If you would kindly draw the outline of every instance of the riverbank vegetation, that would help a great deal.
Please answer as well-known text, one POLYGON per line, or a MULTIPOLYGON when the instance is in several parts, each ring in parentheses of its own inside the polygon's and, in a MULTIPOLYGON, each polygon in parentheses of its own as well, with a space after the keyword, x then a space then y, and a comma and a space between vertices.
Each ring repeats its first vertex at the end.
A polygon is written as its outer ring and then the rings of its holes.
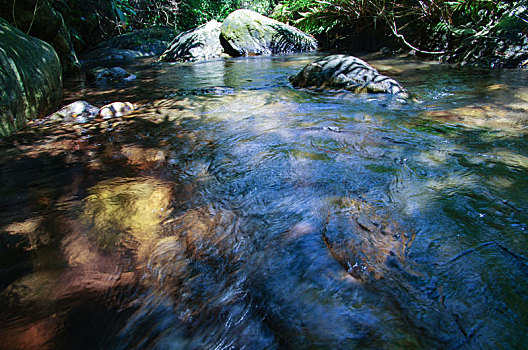
POLYGON ((454 0, 300 0, 221 0, 212 2, 203 0, 157 0, 153 1, 133 0, 113 0, 117 16, 122 22, 137 27, 152 25, 169 25, 181 30, 191 29, 212 19, 221 21, 232 11, 238 8, 248 8, 295 26, 317 37, 324 50, 371 51, 386 47, 390 50, 404 50, 442 60, 488 66, 525 66, 528 62, 528 1, 454 0))
POLYGON ((51 44, 59 53, 59 57, 71 55, 72 45, 77 53, 89 49, 112 36, 152 26, 164 26, 174 28, 176 33, 195 28, 211 20, 223 21, 228 14, 237 9, 246 8, 295 26, 317 38, 322 49, 352 52, 377 51, 384 48, 388 52, 407 51, 433 59, 491 67, 523 67, 528 65, 528 0, 503 1, 481 0, 247 0, 89 0, 81 2, 69 0, 0 0, 0 15, 16 27, 51 44))
POLYGON ((383 46, 388 46, 392 49, 405 48, 420 54, 437 56, 445 60, 457 61, 463 63, 482 63, 492 67, 501 55, 518 64, 527 64, 521 60, 526 57, 528 25, 528 1, 452 0, 398 0, 394 1, 378 0, 290 0, 281 4, 275 9, 274 16, 280 20, 293 23, 301 29, 317 36, 326 49, 376 49, 383 46))

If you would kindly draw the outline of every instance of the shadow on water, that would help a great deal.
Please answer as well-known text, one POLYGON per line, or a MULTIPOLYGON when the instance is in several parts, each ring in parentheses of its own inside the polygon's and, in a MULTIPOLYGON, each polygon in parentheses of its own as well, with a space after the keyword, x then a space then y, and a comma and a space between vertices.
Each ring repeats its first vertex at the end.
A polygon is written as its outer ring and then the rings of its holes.
MULTIPOLYGON (((521 347, 527 333, 528 308, 525 296, 527 264, 526 249, 528 145, 523 111, 526 75, 485 73, 405 60, 372 58, 372 65, 397 79, 425 102, 402 103, 391 96, 291 89, 286 80, 313 59, 314 55, 224 60, 199 64, 135 66, 136 81, 130 85, 87 86, 80 92, 87 101, 98 104, 118 99, 141 103, 138 111, 122 118, 79 124, 41 120, 1 143, 0 236, 1 315, 0 332, 4 348, 103 348, 122 349, 209 348, 288 349, 311 348, 456 348, 521 347)), ((66 97, 73 99, 81 82, 66 97)))

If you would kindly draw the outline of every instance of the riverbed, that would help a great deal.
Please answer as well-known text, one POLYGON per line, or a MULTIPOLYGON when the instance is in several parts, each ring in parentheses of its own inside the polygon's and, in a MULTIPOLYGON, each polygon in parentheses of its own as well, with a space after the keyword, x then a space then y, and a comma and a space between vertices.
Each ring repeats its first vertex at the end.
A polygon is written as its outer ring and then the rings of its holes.
POLYGON ((406 101, 390 95, 294 89, 287 79, 321 54, 225 59, 201 63, 169 64, 146 59, 124 67, 138 78, 128 82, 95 85, 79 78, 65 81, 65 103, 83 99, 98 106, 117 100, 137 103, 137 111, 115 119, 78 122, 45 119, 34 121, 19 133, 0 142, 0 349, 44 349, 477 349, 525 347, 528 327, 528 72, 520 70, 489 70, 453 66, 398 57, 366 56, 369 63, 405 86, 415 98, 406 101))

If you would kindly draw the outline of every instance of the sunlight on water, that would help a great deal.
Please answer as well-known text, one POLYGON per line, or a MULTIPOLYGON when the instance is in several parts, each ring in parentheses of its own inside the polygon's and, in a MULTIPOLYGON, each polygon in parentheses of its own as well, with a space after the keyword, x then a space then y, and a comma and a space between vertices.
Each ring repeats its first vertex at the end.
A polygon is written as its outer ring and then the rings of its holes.
POLYGON ((100 87, 81 81, 67 81, 66 102, 82 98, 98 106, 117 100, 139 103, 139 110, 116 119, 75 122, 50 119, 34 121, 22 132, 0 142, 0 207, 0 308, 0 348, 43 349, 228 349, 326 349, 523 348, 528 331, 527 274, 528 193, 527 92, 528 74, 523 71, 491 71, 394 58, 365 57, 372 65, 401 82, 417 99, 403 102, 393 96, 293 89, 287 80, 318 55, 260 58, 242 58, 190 64, 161 64, 147 60, 126 68, 138 77, 130 83, 100 87))

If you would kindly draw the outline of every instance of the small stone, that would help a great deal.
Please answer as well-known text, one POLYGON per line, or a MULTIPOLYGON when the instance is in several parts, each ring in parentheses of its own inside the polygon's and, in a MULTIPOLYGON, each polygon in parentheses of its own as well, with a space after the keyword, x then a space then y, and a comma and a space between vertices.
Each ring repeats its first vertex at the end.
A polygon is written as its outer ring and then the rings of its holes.
POLYGON ((128 112, 133 110, 136 108, 132 103, 128 102, 113 102, 113 103, 103 106, 100 111, 99 114, 103 119, 107 119, 115 117, 119 117, 122 116, 128 112))

